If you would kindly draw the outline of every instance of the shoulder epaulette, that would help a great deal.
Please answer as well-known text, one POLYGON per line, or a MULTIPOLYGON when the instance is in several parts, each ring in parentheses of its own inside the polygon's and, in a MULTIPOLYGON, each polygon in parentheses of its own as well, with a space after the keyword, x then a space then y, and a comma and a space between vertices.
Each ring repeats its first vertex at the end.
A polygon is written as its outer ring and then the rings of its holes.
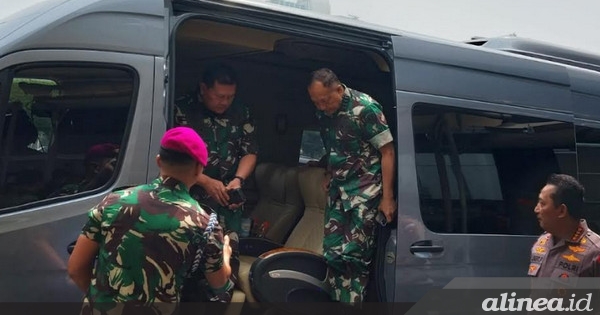
POLYGON ((585 236, 589 241, 591 243, 598 248, 600 248, 600 237, 598 234, 591 230, 588 230, 585 236))

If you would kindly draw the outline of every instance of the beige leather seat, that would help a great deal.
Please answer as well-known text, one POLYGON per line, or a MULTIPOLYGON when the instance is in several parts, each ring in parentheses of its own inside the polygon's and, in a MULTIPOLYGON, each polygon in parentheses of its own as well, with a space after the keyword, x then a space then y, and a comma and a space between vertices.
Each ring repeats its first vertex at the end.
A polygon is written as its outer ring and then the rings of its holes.
POLYGON ((302 215, 304 208, 299 188, 297 168, 273 163, 260 163, 255 170, 255 178, 259 196, 258 202, 250 215, 255 221, 255 225, 260 225, 264 222, 268 222, 268 227, 263 237, 278 243, 284 243, 291 231, 302 215))
POLYGON ((325 169, 317 167, 304 166, 299 168, 298 175, 300 190, 305 207, 303 216, 296 226, 284 246, 289 247, 306 249, 317 253, 322 254, 322 247, 324 228, 324 214, 326 203, 327 194, 322 188, 322 183, 324 179, 325 169))
MULTIPOLYGON (((295 227, 283 247, 298 248, 308 250, 321 254, 322 248, 324 221, 324 213, 326 202, 326 193, 322 188, 322 183, 325 171, 323 168, 303 166, 297 169, 299 187, 303 202, 305 206, 303 216, 295 227)), ((246 296, 247 301, 252 302, 256 301, 251 292, 249 273, 251 267, 256 258, 242 255, 240 258, 239 282, 246 296)))

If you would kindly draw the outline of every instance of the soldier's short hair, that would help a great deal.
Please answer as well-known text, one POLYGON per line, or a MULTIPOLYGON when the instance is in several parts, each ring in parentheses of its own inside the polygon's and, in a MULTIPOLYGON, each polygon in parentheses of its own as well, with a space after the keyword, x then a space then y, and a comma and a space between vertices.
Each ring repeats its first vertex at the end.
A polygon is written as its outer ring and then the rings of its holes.
POLYGON ((555 193, 551 195, 555 206, 562 204, 566 205, 570 216, 577 219, 581 219, 583 216, 583 208, 585 189, 574 177, 564 174, 551 174, 548 178, 546 184, 555 186, 556 188, 555 193))
POLYGON ((320 82, 324 85, 323 86, 328 88, 330 87, 334 87, 340 84, 342 84, 341 83, 337 76, 331 69, 326 68, 322 68, 312 72, 310 81, 308 85, 310 86, 312 83, 316 82, 320 82))
POLYGON ((178 166, 191 166, 197 163, 191 156, 185 153, 179 152, 173 150, 167 149, 161 147, 159 151, 160 159, 166 163, 171 165, 178 166))
POLYGON ((237 85, 237 76, 234 70, 230 67, 222 63, 214 63, 207 66, 203 73, 202 78, 202 82, 209 88, 213 87, 215 83, 227 85, 237 85))

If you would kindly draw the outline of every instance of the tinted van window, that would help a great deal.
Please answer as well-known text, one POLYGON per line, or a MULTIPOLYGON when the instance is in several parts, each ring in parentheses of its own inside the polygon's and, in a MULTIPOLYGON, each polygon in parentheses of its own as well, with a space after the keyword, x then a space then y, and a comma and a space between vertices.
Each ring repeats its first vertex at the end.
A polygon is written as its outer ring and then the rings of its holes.
POLYGON ((533 212, 539 191, 549 174, 558 172, 576 175, 576 157, 573 125, 565 122, 522 116, 421 104, 413 108, 413 125, 421 212, 425 225, 433 232, 456 233, 509 234, 540 234, 538 223, 533 212))
POLYGON ((577 126, 576 133, 579 181, 584 185, 586 190, 585 199, 585 216, 591 228, 596 231, 600 228, 600 162, 600 129, 589 127, 577 126))
POLYGON ((77 194, 96 189, 109 182, 118 164, 119 153, 124 139, 134 92, 134 76, 131 71, 120 68, 92 65, 62 65, 34 64, 10 69, 9 76, 10 92, 8 102, 2 103, 0 114, 0 209, 8 208, 51 198, 77 194))
POLYGON ((326 154, 325 150, 319 130, 309 130, 307 129, 303 131, 300 150, 299 163, 305 164, 309 161, 314 160, 318 161, 326 154))

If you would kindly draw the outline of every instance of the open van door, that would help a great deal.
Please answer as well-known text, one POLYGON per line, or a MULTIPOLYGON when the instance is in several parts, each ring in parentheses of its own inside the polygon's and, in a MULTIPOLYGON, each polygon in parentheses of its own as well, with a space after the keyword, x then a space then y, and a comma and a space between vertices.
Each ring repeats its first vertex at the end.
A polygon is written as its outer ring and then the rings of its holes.
POLYGON ((573 121, 570 94, 564 68, 556 65, 532 62, 522 58, 435 39, 397 36, 393 40, 397 111, 399 215, 397 241, 395 302, 417 301, 430 289, 443 287, 455 277, 527 277, 531 246, 541 232, 534 211, 539 191, 550 173, 573 173, 576 168, 573 121))
MULTIPOLYGON (((370 95, 381 103, 393 133, 396 127, 396 118, 391 45, 391 36, 387 31, 363 26, 352 20, 320 14, 316 12, 265 2, 167 0, 169 34, 168 57, 167 116, 172 124, 173 103, 180 97, 195 92, 203 67, 212 62, 224 62, 233 67, 238 75, 236 98, 241 97, 256 118, 256 126, 259 142, 259 163, 270 164, 265 169, 286 169, 285 173, 298 173, 306 167, 306 152, 302 150, 303 132, 318 130, 314 107, 305 88, 312 71, 325 67, 334 70, 345 84, 370 95)), ((261 181, 256 177, 248 180, 244 185, 244 193, 248 198, 244 211, 252 218, 267 198, 274 198, 276 203, 288 209, 300 204, 302 213, 286 227, 270 225, 269 230, 277 229, 280 238, 270 240, 283 245, 297 234, 298 220, 304 219, 306 200, 296 199, 292 196, 303 196, 297 185, 283 182, 272 188, 260 189, 261 181), (283 187, 286 194, 275 195, 283 187)), ((380 301, 392 301, 394 282, 390 273, 385 280, 382 262, 389 264, 393 276, 394 262, 383 258, 394 256, 395 247, 390 255, 379 252, 367 300, 380 301)), ((322 238, 314 237, 314 251, 322 251, 322 238)), ((395 225, 386 228, 386 239, 395 225)), ((320 187, 320 182, 316 181, 307 186, 320 187)), ((282 215, 273 211, 272 220, 282 215)), ((250 290, 246 290, 246 298, 252 296, 250 290)), ((266 182, 278 183, 278 178, 266 182)), ((322 219, 315 224, 324 224, 322 219)))

